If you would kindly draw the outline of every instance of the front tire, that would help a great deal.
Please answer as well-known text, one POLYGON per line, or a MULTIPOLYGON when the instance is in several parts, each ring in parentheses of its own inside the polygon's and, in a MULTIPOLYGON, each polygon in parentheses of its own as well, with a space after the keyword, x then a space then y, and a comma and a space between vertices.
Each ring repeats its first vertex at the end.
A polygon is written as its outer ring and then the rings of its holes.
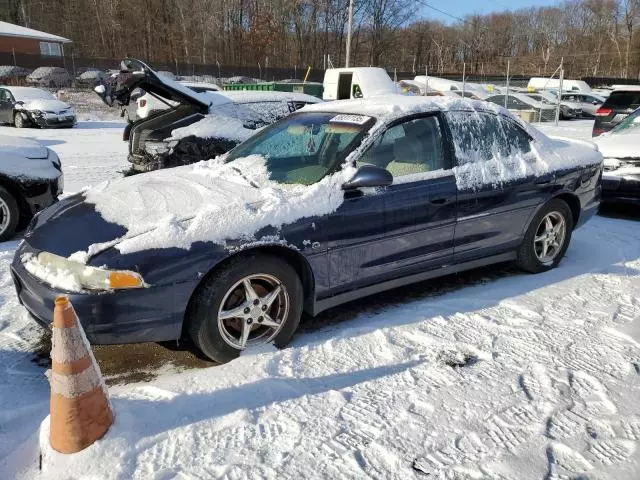
POLYGON ((15 232, 20 218, 20 213, 16 199, 6 190, 0 186, 0 241, 5 241, 11 238, 15 232))
POLYGON ((16 112, 14 115, 14 126, 17 128, 24 128, 28 125, 22 114, 20 112, 16 112))
POLYGON ((303 290, 301 282, 296 272, 288 263, 267 255, 256 254, 236 258, 232 260, 222 269, 211 274, 198 289, 192 299, 187 312, 187 330, 193 341, 206 356, 219 363, 225 363, 237 358, 242 350, 259 344, 274 343, 279 349, 287 345, 298 327, 301 318, 303 299, 303 290))
POLYGON ((567 203, 559 199, 553 199, 541 208, 530 223, 522 243, 517 252, 517 263, 519 267, 532 273, 539 273, 555 268, 561 261, 569 245, 573 228, 573 218, 572 213, 567 203))

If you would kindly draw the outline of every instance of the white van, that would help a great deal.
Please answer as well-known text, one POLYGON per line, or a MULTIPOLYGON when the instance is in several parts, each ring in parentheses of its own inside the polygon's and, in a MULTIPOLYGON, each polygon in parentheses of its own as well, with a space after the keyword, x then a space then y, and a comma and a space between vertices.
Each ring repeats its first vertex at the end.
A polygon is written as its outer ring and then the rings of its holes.
POLYGON ((399 89, 384 69, 375 67, 356 67, 354 68, 335 68, 326 70, 323 84, 324 88, 323 95, 323 100, 339 100, 355 98, 367 98, 392 93, 400 93, 399 89))
MULTIPOLYGON (((554 89, 556 90, 560 88, 560 80, 556 78, 551 79, 544 77, 534 77, 529 80, 528 85, 529 91, 533 91, 549 89, 554 89)), ((591 87, 585 82, 581 80, 576 80, 564 79, 562 87, 564 92, 572 92, 591 93, 591 87)))

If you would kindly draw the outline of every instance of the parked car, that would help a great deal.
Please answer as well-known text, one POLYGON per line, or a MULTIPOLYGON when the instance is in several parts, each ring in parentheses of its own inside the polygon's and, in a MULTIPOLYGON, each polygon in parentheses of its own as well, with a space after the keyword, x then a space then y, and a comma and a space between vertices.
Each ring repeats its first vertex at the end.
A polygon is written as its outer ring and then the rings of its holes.
POLYGON ((77 75, 76 80, 76 85, 80 87, 93 87, 102 82, 108 75, 108 74, 103 71, 96 68, 87 68, 81 73, 77 75))
POLYGON ((299 93, 273 92, 196 92, 190 87, 158 75, 150 67, 137 60, 128 64, 131 69, 109 79, 96 90, 107 104, 120 106, 130 104, 131 92, 141 89, 166 100, 172 106, 126 127, 124 139, 130 142, 128 159, 134 171, 141 172, 183 165, 215 157, 226 152, 253 134, 258 129, 274 122, 307 104, 319 102, 319 98, 299 93))
MULTIPOLYGON (((149 116, 177 105, 177 103, 166 100, 163 99, 148 93, 144 93, 136 99, 135 103, 137 107, 134 121, 140 119, 148 118, 149 116)), ((188 82, 180 81, 179 83, 198 93, 213 91, 218 91, 222 90, 217 84, 209 84, 188 82)))
POLYGON ((597 109, 605 102, 605 98, 593 93, 563 93, 561 98, 562 98, 563 103, 570 102, 578 106, 582 111, 582 116, 595 117, 597 109))
POLYGON ((61 127, 72 128, 76 123, 76 115, 74 109, 68 104, 59 100, 51 93, 37 88, 0 86, 0 123, 6 123, 13 124, 17 129, 31 126, 46 127, 61 127))
POLYGON ((452 90, 454 93, 461 97, 477 100, 483 100, 488 95, 485 95, 483 91, 477 90, 469 90, 465 89, 464 92, 461 90, 452 90))
POLYGON ((635 110, 640 107, 640 88, 631 88, 623 90, 614 90, 602 105, 595 113, 595 120, 591 136, 595 137, 611 130, 635 110))
POLYGON ((39 67, 26 77, 26 83, 29 85, 53 88, 67 87, 71 85, 73 79, 66 69, 59 67, 39 67))
POLYGON ((219 362, 230 361, 245 349, 268 341, 284 347, 297 329, 303 310, 312 315, 342 303, 403 285, 498 262, 514 261, 527 272, 544 272, 557 266, 567 250, 572 232, 595 213, 599 204, 602 157, 590 142, 551 139, 499 107, 469 100, 392 94, 381 98, 329 102, 308 106, 257 133, 222 159, 120 179, 67 198, 35 218, 16 252, 11 266, 19 299, 41 324, 49 325, 55 297, 63 292, 71 298, 92 344, 174 340, 187 333, 207 356, 219 362))
POLYGON ((541 102, 532 98, 525 94, 521 93, 509 93, 509 95, 500 94, 487 96, 484 100, 501 106, 505 106, 505 97, 507 102, 506 105, 508 110, 517 111, 535 111, 535 116, 537 121, 551 121, 555 119, 555 107, 541 102))
MULTIPOLYGON (((565 120, 566 120, 582 117, 582 109, 580 104, 566 100, 561 100, 560 107, 559 118, 565 120)), ((555 109, 558 102, 557 93, 543 92, 538 92, 536 93, 526 93, 527 96, 545 105, 550 105, 555 109)))
POLYGON ((640 203, 640 108, 623 120, 609 132, 595 138, 594 142, 598 147, 604 158, 604 170, 602 184, 603 201, 614 202, 640 203))
POLYGON ((0 140, 0 242, 10 239, 18 228, 25 226, 34 215, 57 201, 58 195, 62 194, 63 186, 63 177, 59 158, 53 151, 32 140, 20 137, 7 136, 1 135, 0 140))
POLYGON ((0 83, 10 85, 16 85, 20 84, 25 81, 27 75, 29 75, 33 70, 17 66, 9 65, 4 65, 0 67, 0 83))

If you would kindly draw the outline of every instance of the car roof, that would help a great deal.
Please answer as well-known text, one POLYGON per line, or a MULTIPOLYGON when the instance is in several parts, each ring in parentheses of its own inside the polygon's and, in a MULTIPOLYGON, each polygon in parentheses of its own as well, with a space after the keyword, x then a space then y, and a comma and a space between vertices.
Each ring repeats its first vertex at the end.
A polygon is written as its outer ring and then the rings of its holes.
POLYGON ((303 112, 328 112, 364 115, 374 117, 382 121, 392 121, 410 114, 415 114, 442 111, 482 111, 492 113, 500 113, 509 114, 506 110, 496 104, 459 97, 439 96, 427 96, 388 94, 378 97, 335 101, 305 106, 303 112))
POLYGON ((0 89, 1 88, 8 90, 12 93, 18 93, 32 91, 36 90, 41 91, 47 91, 40 88, 34 87, 30 87, 10 86, 0 85, 0 89))
POLYGON ((211 89, 217 91, 219 91, 223 89, 218 85, 211 83, 198 82, 188 81, 179 81, 179 83, 188 87, 197 87, 211 89))
POLYGON ((324 102, 320 99, 308 94, 293 92, 267 91, 237 90, 230 91, 224 90, 214 92, 206 92, 210 94, 214 93, 225 97, 236 103, 249 103, 258 102, 281 101, 295 101, 309 103, 319 103, 324 102))

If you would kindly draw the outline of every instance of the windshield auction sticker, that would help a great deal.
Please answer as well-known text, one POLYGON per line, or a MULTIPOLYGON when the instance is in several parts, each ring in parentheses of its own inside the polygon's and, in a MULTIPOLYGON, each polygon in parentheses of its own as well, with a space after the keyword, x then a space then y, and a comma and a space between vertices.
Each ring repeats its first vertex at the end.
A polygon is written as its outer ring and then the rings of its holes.
POLYGON ((360 125, 364 124, 372 118, 370 117, 361 115, 345 114, 340 114, 330 119, 330 123, 347 123, 360 125))

